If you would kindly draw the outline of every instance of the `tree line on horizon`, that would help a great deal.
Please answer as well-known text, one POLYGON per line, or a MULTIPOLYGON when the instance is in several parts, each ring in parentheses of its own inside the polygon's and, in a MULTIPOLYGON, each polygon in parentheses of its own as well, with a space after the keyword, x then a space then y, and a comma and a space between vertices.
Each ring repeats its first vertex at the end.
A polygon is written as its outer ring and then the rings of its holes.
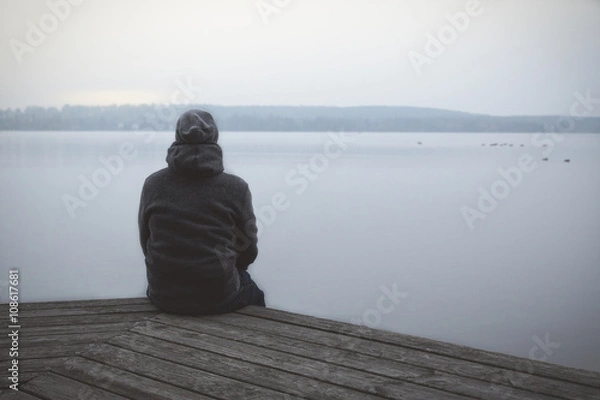
POLYGON ((177 118, 185 110, 191 108, 202 108, 212 113, 221 131, 334 131, 383 132, 539 132, 561 131, 600 133, 600 117, 577 118, 568 123, 567 119, 556 116, 492 116, 429 108, 386 106, 333 107, 305 106, 235 106, 191 105, 183 106, 147 104, 143 105, 79 106, 66 105, 61 108, 28 107, 24 109, 0 109, 0 130, 30 130, 39 131, 50 130, 95 131, 140 130, 170 131, 174 129, 177 118))

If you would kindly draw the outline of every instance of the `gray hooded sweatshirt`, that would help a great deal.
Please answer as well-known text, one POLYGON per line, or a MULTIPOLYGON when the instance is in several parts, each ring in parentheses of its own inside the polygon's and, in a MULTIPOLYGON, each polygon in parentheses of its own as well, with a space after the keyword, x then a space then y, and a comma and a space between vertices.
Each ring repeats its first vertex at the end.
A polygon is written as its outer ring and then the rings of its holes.
POLYGON ((138 219, 141 245, 145 258, 148 283, 147 295, 155 306, 167 312, 190 314, 210 313, 214 309, 235 300, 240 290, 240 281, 238 269, 246 269, 257 257, 257 230, 249 187, 244 180, 236 176, 223 172, 222 150, 218 144, 218 130, 211 115, 201 110, 190 110, 182 115, 177 122, 176 140, 168 150, 167 159, 168 166, 146 178, 142 191, 138 219))

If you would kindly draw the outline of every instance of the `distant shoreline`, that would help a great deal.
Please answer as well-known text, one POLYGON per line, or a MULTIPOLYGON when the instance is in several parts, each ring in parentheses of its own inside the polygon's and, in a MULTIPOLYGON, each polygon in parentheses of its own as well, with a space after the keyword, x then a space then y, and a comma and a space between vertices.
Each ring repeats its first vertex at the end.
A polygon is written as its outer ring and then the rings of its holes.
MULTIPOLYGON (((271 133, 279 133, 283 134, 290 133, 302 133, 311 134, 316 133, 339 132, 367 134, 371 133, 375 134, 379 133, 400 134, 471 134, 475 135, 480 134, 520 134, 524 135, 531 134, 549 134, 553 132, 545 131, 531 131, 527 132, 521 131, 366 131, 338 130, 290 131, 292 130, 285 131, 281 130, 277 131, 273 130, 257 130, 253 131, 247 130, 220 130, 220 133, 246 133, 250 134, 271 133)), ((4 133, 17 132, 29 133, 34 132, 52 132, 56 133, 65 132, 78 132, 83 134, 90 133, 145 132, 172 133, 175 130, 162 130, 158 131, 146 130, 120 129, 107 130, 105 129, 17 129, 0 129, 0 135, 4 133)), ((600 133, 600 132, 580 131, 571 131, 569 132, 557 133, 562 135, 575 134, 586 134, 595 135, 600 133)))
POLYGON ((214 115, 220 130, 239 132, 320 132, 329 131, 418 133, 422 132, 441 133, 449 132, 462 133, 482 133, 486 132, 501 133, 600 133, 600 117, 538 116, 495 116, 429 108, 381 106, 337 107, 284 106, 157 105, 84 106, 66 106, 60 108, 29 107, 24 110, 0 109, 0 131, 173 131, 178 116, 183 110, 191 108, 204 108, 214 115))

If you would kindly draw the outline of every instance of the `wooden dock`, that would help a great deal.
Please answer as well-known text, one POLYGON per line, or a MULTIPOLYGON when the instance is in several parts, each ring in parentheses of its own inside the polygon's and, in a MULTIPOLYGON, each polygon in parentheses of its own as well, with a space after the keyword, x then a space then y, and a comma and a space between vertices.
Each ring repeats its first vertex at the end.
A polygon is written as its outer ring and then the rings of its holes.
MULTIPOLYGON (((0 399, 141 399, 290 399, 294 398, 359 400, 382 399, 600 399, 600 373, 574 369, 446 343, 259 307, 248 307, 235 313, 220 316, 186 317, 161 313, 144 298, 89 301, 33 303, 19 305, 19 392, 8 389, 8 378, 10 338, 2 334, 0 358, 3 381, 0 391, 0 399)), ((7 322, 7 306, 1 305, 2 322, 7 322)))

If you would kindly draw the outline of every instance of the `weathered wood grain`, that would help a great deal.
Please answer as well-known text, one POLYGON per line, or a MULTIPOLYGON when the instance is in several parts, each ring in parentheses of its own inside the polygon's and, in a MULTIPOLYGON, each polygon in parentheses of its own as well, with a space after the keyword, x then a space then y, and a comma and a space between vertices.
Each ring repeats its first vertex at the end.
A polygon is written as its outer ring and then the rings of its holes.
POLYGON ((131 305, 114 305, 98 306, 76 307, 72 307, 45 309, 29 309, 21 310, 19 317, 26 323, 30 318, 53 317, 61 317, 83 315, 110 314, 124 313, 131 314, 142 312, 158 312, 159 310, 151 304, 133 304, 131 305))
POLYGON ((2 390, 0 393, 0 399, 3 400, 42 400, 39 398, 27 393, 20 390, 19 391, 9 390, 11 389, 7 390, 2 390))
POLYGON ((126 400, 126 398, 99 388, 93 387, 77 381, 52 373, 47 373, 36 377, 22 386, 21 390, 42 398, 49 398, 53 400, 72 400, 83 399, 106 400, 126 400))
MULTIPOLYGON (((147 298, 21 303, 20 308, 21 328, 19 338, 20 392, 0 388, 1 399, 135 399, 281 399, 296 398, 357 400, 394 399, 547 399, 600 400, 600 373, 579 370, 441 342, 281 311, 251 306, 232 314, 196 317, 164 314, 152 306, 147 298)), ((7 305, 0 305, 0 321, 6 322, 7 305)), ((8 362, 7 352, 0 352, 0 363, 8 362)), ((9 338, 0 338, 0 346, 8 346, 9 338)))
POLYGON ((345 388, 325 382, 290 373, 277 368, 267 367, 190 347, 177 343, 131 332, 113 338, 108 343, 117 346, 171 361, 216 374, 229 377, 243 382, 260 385, 281 392, 297 396, 320 400, 370 400, 381 399, 379 397, 345 388))
POLYGON ((119 298, 87 300, 77 300, 73 301, 69 300, 46 302, 33 302, 21 303, 19 306, 20 310, 26 311, 31 310, 45 310, 88 307, 120 306, 127 305, 143 305, 150 304, 149 298, 144 297, 138 298, 119 298))
MULTIPOLYGON (((223 338, 234 340, 330 363, 336 365, 349 367, 398 380, 417 384, 465 396, 483 396, 487 399, 505 400, 505 392, 511 391, 514 395, 524 399, 547 399, 551 394, 544 396, 530 391, 513 388, 506 388, 499 384, 468 377, 447 373, 430 368, 418 366, 384 358, 364 354, 344 349, 335 348, 291 338, 274 335, 266 331, 258 331, 231 325, 223 324, 203 318, 197 318, 185 325, 185 329, 191 329, 197 332, 223 338)), ((152 320, 170 323, 175 322, 167 315, 161 315, 152 320)), ((138 327, 138 331, 151 322, 146 322, 138 327)), ((245 318, 236 317, 242 326, 245 318)), ((316 331, 317 336, 322 332, 316 331)))
MULTIPOLYGON (((519 389, 565 398, 578 398, 583 396, 590 399, 600 399, 600 391, 585 385, 581 385, 533 375, 527 370, 523 372, 484 365, 479 363, 400 346, 396 346, 357 337, 327 331, 244 315, 249 318, 240 318, 237 313, 217 316, 203 317, 201 318, 258 331, 257 336, 277 332, 277 336, 284 340, 299 340, 322 345, 332 349, 343 349, 382 359, 387 359, 465 377, 481 380, 494 387, 495 396, 505 397, 506 393, 519 394, 519 389), (497 387, 493 385, 503 385, 507 388, 497 387)), ((171 324, 171 315, 161 314, 151 319, 171 324)))
POLYGON ((35 322, 22 325, 20 333, 23 337, 44 336, 81 333, 82 330, 88 333, 99 333, 110 332, 117 333, 125 331, 134 325, 138 321, 137 317, 123 322, 91 323, 86 324, 84 328, 79 324, 60 325, 40 326, 35 326, 35 322))
MULTIPOLYGON (((327 346, 301 340, 272 334, 267 330, 261 331, 248 328, 247 319, 232 314, 230 319, 235 319, 239 322, 239 326, 220 323, 221 318, 216 316, 217 321, 210 320, 206 317, 198 318, 186 325, 186 329, 191 329, 195 331, 215 336, 239 341, 315 359, 342 366, 351 367, 355 369, 369 372, 450 392, 467 396, 483 396, 487 399, 493 399, 504 400, 506 392, 511 391, 514 395, 524 399, 548 398, 529 391, 530 387, 523 390, 511 387, 507 388, 500 384, 478 379, 478 376, 468 377, 445 372, 431 368, 369 355, 355 351, 327 346)), ((589 396, 593 389, 576 386, 565 397, 584 394, 589 396)), ((158 315, 153 320, 171 324, 177 321, 168 315, 158 315)), ((554 392, 545 389, 540 393, 555 397, 554 392)), ((551 380, 536 383, 539 385, 552 384, 551 380)), ((321 335, 323 331, 314 331, 310 336, 321 335)), ((452 364, 453 359, 446 360, 452 364)), ((482 367, 478 365, 478 370, 481 371, 482 367)))
MULTIPOLYGON (((26 346, 20 345, 19 354, 19 360, 60 357, 68 357, 76 355, 87 350, 90 345, 89 343, 85 343, 81 344, 52 346, 26 346)), ((8 352, 0 352, 0 360, 10 360, 8 352)))
POLYGON ((175 362, 167 361, 129 350, 105 344, 95 346, 88 352, 84 356, 95 361, 161 382, 184 388, 202 394, 230 400, 247 399, 290 399, 296 397, 252 384, 244 383, 237 380, 189 367, 175 362))
POLYGON ((43 373, 62 367, 69 359, 68 357, 58 357, 54 358, 30 359, 23 359, 19 360, 19 382, 21 385, 43 373))
MULTIPOLYGON (((129 399, 138 400, 146 400, 150 399, 163 400, 206 400, 210 398, 189 390, 183 389, 173 385, 167 384, 117 368, 99 363, 85 358, 77 357, 72 359, 63 367, 54 372, 85 384, 91 389, 98 388, 115 393, 129 399)), ((80 397, 85 400, 88 397, 80 397)))
POLYGON ((516 370, 516 365, 521 364, 528 367, 529 374, 581 384, 600 389, 600 373, 561 366, 533 360, 524 359, 508 355, 433 340, 360 326, 287 312, 260 307, 250 306, 238 311, 238 313, 283 322, 287 324, 308 327, 325 331, 368 339, 373 341, 421 350, 429 353, 445 355, 454 358, 472 361, 487 365, 505 368, 511 370, 516 370))
POLYGON ((137 326, 131 331, 160 338, 192 347, 265 366, 277 368, 310 378, 319 380, 390 399, 415 399, 425 397, 455 399, 462 397, 453 394, 414 384, 344 367, 257 346, 207 335, 186 328, 194 318, 181 318, 180 328, 163 324, 151 323, 137 326))
POLYGON ((20 369, 26 373, 38 373, 43 372, 50 371, 65 364, 73 354, 67 357, 36 358, 30 359, 23 359, 19 360, 20 369))
MULTIPOLYGON (((34 328, 54 326, 80 325, 125 322, 136 322, 158 314, 158 312, 138 312, 134 313, 97 314, 86 315, 66 316, 55 316, 24 319, 21 322, 21 329, 26 332, 30 327, 34 328)), ((80 326, 80 329, 85 329, 85 326, 80 326)))
MULTIPOLYGON (((118 333, 115 332, 96 332, 88 333, 87 330, 82 331, 80 327, 79 333, 75 333, 51 335, 37 335, 33 336, 21 331, 19 335, 20 348, 27 347, 56 346, 64 345, 83 344, 107 340, 118 333)), ((0 346, 10 342, 3 340, 0 342, 0 346)))

